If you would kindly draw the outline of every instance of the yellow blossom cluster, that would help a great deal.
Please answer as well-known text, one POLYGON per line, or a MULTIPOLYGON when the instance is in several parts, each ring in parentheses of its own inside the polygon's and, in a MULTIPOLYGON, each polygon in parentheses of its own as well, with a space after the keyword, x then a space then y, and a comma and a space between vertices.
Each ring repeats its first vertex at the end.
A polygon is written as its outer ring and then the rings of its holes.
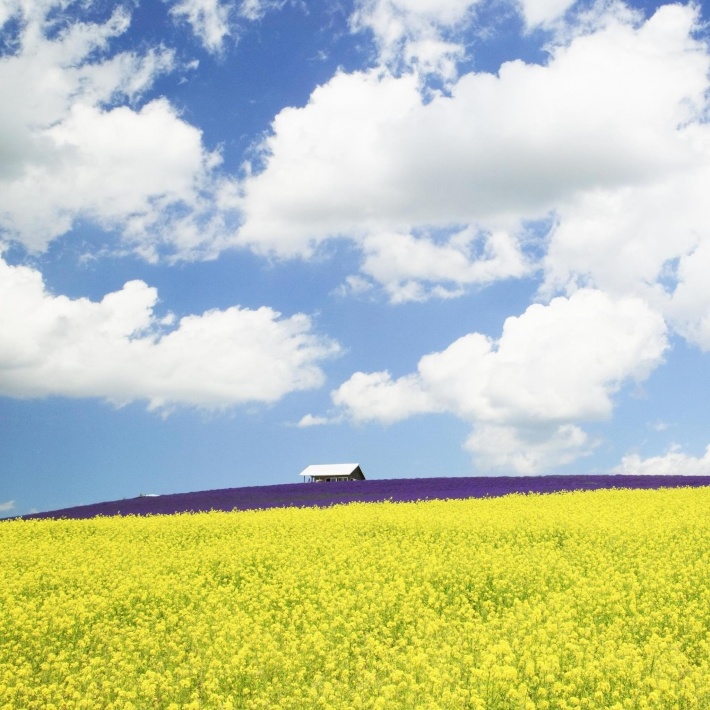
POLYGON ((710 708, 710 488, 686 488, 651 491, 611 490, 477 500, 343 505, 326 508, 72 520, 7 521, 0 524, 0 709, 118 708, 122 709, 259 708, 274 710, 317 708, 521 709, 710 708))

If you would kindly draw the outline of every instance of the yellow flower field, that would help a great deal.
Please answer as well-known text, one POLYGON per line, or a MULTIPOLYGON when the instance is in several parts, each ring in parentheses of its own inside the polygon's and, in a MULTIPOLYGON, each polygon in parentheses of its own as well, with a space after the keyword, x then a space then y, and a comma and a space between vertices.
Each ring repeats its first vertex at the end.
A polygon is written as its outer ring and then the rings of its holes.
POLYGON ((0 524, 0 708, 272 708, 542 708, 710 708, 710 488, 652 491, 606 491, 408 504, 354 504, 323 509, 275 509, 264 511, 62 521, 8 521, 0 524))

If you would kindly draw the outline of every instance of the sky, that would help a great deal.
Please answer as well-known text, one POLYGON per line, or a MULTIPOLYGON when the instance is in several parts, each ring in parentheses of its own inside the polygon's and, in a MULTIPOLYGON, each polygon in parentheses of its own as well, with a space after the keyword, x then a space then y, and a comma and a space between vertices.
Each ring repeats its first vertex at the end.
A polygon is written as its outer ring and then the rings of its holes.
POLYGON ((666 4, 636 0, 201 0, 0 0, 0 517, 129 497, 299 481, 298 472, 313 463, 359 462, 368 478, 574 474, 710 474, 710 2, 666 4))

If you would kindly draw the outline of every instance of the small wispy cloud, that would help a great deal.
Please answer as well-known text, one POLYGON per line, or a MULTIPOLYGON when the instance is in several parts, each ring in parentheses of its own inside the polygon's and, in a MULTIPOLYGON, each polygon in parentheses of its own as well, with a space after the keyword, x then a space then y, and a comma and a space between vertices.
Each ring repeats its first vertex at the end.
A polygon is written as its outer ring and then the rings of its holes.
POLYGON ((296 425, 297 427, 302 428, 331 424, 340 421, 340 418, 332 419, 327 417, 315 416, 309 413, 303 416, 296 425))
POLYGON ((636 475, 656 475, 673 476, 688 475, 705 476, 710 475, 710 445, 706 449, 703 455, 698 457, 684 453, 678 444, 672 444, 665 454, 642 459, 638 454, 630 454, 623 457, 621 463, 610 472, 617 474, 636 475))
POLYGON ((0 503, 0 512, 6 512, 11 510, 15 508, 15 501, 13 500, 12 500, 0 503))

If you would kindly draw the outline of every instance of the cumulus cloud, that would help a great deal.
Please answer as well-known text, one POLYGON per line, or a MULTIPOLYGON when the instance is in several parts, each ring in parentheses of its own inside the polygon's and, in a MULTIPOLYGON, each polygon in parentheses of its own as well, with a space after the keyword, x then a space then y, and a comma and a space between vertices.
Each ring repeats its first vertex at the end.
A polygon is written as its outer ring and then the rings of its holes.
POLYGON ((286 257, 309 256, 318 245, 327 238, 340 235, 355 236, 379 225, 390 207, 396 185, 385 191, 383 183, 395 168, 387 143, 387 135, 421 104, 416 79, 411 76, 396 78, 374 71, 349 74, 340 71, 327 83, 314 91, 307 106, 301 109, 287 107, 277 115, 272 124, 272 132, 260 147, 266 163, 264 170, 247 177, 243 184, 244 196, 242 204, 244 223, 239 232, 239 242, 257 251, 286 257))
POLYGON ((361 269, 363 275, 384 287, 393 303, 425 300, 431 296, 448 297, 459 295, 463 286, 470 284, 483 284, 505 278, 520 277, 531 271, 531 266, 523 255, 515 238, 502 230, 491 234, 478 234, 469 228, 438 242, 429 236, 396 233, 368 235, 363 241, 364 258, 361 269))
POLYGON ((639 298, 626 297, 615 300, 601 291, 582 289, 570 296, 554 298, 549 305, 534 304, 521 316, 508 318, 497 342, 478 332, 463 336, 444 350, 421 357, 416 372, 393 380, 389 372, 356 373, 331 394, 334 403, 354 421, 392 423, 422 413, 449 412, 473 424, 474 430, 466 445, 484 468, 509 468, 521 473, 532 473, 571 461, 590 451, 593 444, 577 422, 610 418, 613 408, 613 397, 628 380, 642 381, 661 362, 667 346, 665 321, 639 298))
POLYGON ((175 324, 169 313, 161 317, 156 311, 158 292, 141 281, 132 281, 97 302, 84 298, 72 299, 48 292, 38 271, 25 266, 11 266, 0 259, 0 393, 10 397, 31 398, 55 395, 70 397, 99 397, 120 406, 138 400, 147 400, 149 409, 169 411, 173 406, 184 405, 207 409, 222 409, 250 402, 273 403, 289 393, 321 386, 325 378, 318 363, 338 353, 338 344, 314 333, 309 317, 300 313, 287 318, 266 306, 255 310, 235 306, 182 317, 175 324))
POLYGON ((696 231, 695 235, 700 237, 697 245, 690 249, 677 260, 676 284, 671 294, 661 304, 670 322, 674 325, 675 329, 689 341, 697 345, 706 352, 710 350, 710 283, 708 279, 710 272, 710 230, 708 221, 704 221, 702 225, 698 224, 698 228, 702 227, 703 231, 696 231))
POLYGON ((76 10, 78 6, 47 2, 18 5, 10 11, 21 23, 15 51, 0 58, 0 213, 0 230, 33 251, 43 251, 50 241, 69 231, 79 218, 93 220, 105 228, 121 231, 142 254, 154 258, 160 248, 188 257, 214 251, 204 240, 186 247, 173 241, 183 224, 198 221, 213 225, 206 233, 211 242, 223 234, 215 234, 215 210, 224 224, 229 205, 218 203, 218 196, 228 192, 230 182, 216 173, 220 155, 203 147, 201 132, 182 119, 166 99, 158 99, 139 107, 141 97, 159 75, 176 69, 174 52, 160 47, 140 53, 111 51, 112 41, 126 32, 132 19, 126 10, 119 8, 104 22, 82 22, 62 15, 76 10), (57 17, 63 18, 65 29, 56 32, 57 17))
POLYGON ((710 292, 706 275, 710 266, 710 205, 706 197, 710 189, 710 128, 706 122, 710 59, 707 45, 693 38, 696 16, 693 7, 664 6, 637 31, 646 37, 648 50, 655 52, 653 76, 654 91, 645 98, 635 122, 639 132, 647 132, 656 121, 658 157, 665 155, 665 169, 650 170, 643 179, 630 180, 624 185, 600 185, 593 189, 580 191, 555 206, 555 221, 544 262, 544 282, 540 292, 543 297, 585 286, 597 287, 616 295, 632 294, 641 296, 664 316, 674 331, 704 350, 710 350, 710 292), (660 96, 672 98, 666 105, 660 96))
POLYGON ((583 456, 591 454, 597 442, 592 441, 586 432, 576 425, 568 424, 532 427, 531 428, 486 424, 476 427, 465 443, 465 448, 473 454, 477 462, 482 468, 512 471, 520 475, 535 475, 572 462, 583 456))
MULTIPOLYGON (((120 8, 102 22, 67 21, 61 32, 52 23, 79 3, 5 3, 3 17, 22 20, 15 50, 0 59, 0 207, 0 231, 39 252, 83 218, 120 233, 130 246, 147 259, 213 258, 226 248, 240 244, 262 254, 308 258, 329 238, 354 240, 363 255, 361 272, 352 275, 343 291, 379 285, 393 302, 459 295, 470 285, 531 274, 527 223, 555 217, 545 264, 544 298, 585 285, 652 298, 680 334, 708 348, 707 297, 693 274, 701 272, 706 258, 710 132, 703 122, 710 69, 707 46, 694 38, 698 14, 692 6, 662 6, 647 22, 611 3, 552 46, 545 66, 508 61, 498 72, 451 75, 447 93, 422 93, 420 67, 457 52, 448 33, 466 25, 476 6, 467 0, 361 0, 353 13, 352 28, 371 31, 384 57, 389 50, 404 60, 404 71, 382 68, 336 75, 314 91, 306 107, 282 109, 241 180, 224 175, 219 152, 205 147, 202 135, 163 98, 141 105, 141 98, 159 75, 176 70, 175 54, 163 47, 140 52, 111 50, 130 25, 129 12, 120 8), (663 280, 671 272, 676 290, 663 280)), ((250 21, 284 4, 280 1, 180 0, 170 11, 190 24, 208 48, 217 51, 230 29, 231 16, 250 21)), ((560 10, 545 2, 524 10, 544 23, 560 10)))
POLYGON ((377 421, 387 424, 402 420, 417 414, 439 411, 433 397, 421 385, 420 379, 414 374, 393 380, 389 372, 383 371, 373 373, 356 372, 331 395, 335 405, 346 409, 349 416, 356 422, 377 421))
POLYGON ((664 476, 681 475, 710 475, 710 445, 702 457, 696 457, 683 453, 678 445, 674 445, 669 451, 662 455, 643 459, 637 454, 631 454, 623 457, 621 463, 611 471, 615 474, 636 475, 660 475, 664 476))
POLYGON ((562 291, 569 293, 580 286, 591 285, 615 294, 635 294, 643 296, 664 316, 675 331, 704 350, 710 350, 710 289, 706 275, 710 266, 710 208, 706 197, 710 189, 710 132, 705 125, 687 135, 688 142, 698 146, 697 154, 706 158, 686 170, 675 171, 648 184, 616 190, 600 190, 580 196, 560 209, 544 261, 545 280, 540 293, 546 294, 562 291))
POLYGON ((78 215, 90 216, 109 228, 141 218, 154 223, 165 205, 173 202, 196 205, 195 182, 208 168, 214 157, 203 152, 199 131, 180 120, 166 100, 155 100, 137 111, 124 106, 106 111, 86 105, 75 104, 61 123, 47 129, 43 134, 56 152, 53 161, 48 156, 28 169, 32 174, 31 182, 26 179, 27 169, 20 179, 9 181, 0 198, 6 227, 32 248, 43 249, 48 241, 68 231, 78 215), (37 193, 44 197, 37 201, 37 193))
MULTIPOLYGON (((609 12, 604 21, 553 48, 545 66, 514 61, 503 64, 497 74, 469 73, 453 81, 448 94, 423 97, 416 73, 394 74, 381 68, 351 73, 340 72, 313 93, 306 107, 284 109, 273 119, 272 132, 261 144, 260 160, 242 183, 242 223, 237 240, 255 250, 284 257, 309 256, 328 238, 350 238, 363 248, 365 273, 392 293, 434 294, 440 270, 436 265, 420 277, 420 255, 425 251, 435 254, 434 264, 452 263, 452 276, 442 295, 480 279, 521 276, 527 222, 554 215, 556 226, 546 267, 550 294, 583 269, 583 248, 607 263, 611 261, 598 243, 614 239, 613 229, 633 243, 624 207, 637 194, 640 206, 659 196, 656 209, 673 208, 670 202, 707 167, 706 128, 701 122, 708 85, 709 54, 705 45, 694 38, 698 13, 691 6, 664 6, 644 23, 622 13, 609 12), (481 255, 436 235, 466 231, 470 234, 507 234, 506 257, 480 265, 481 255), (394 257, 405 242, 412 247, 410 259, 394 257), (620 205, 616 211, 600 209, 608 202, 620 205), (620 223, 607 225, 615 214, 620 223)), ((698 188, 684 197, 695 215, 703 210, 698 188)), ((650 246, 661 257, 670 250, 650 246)))

